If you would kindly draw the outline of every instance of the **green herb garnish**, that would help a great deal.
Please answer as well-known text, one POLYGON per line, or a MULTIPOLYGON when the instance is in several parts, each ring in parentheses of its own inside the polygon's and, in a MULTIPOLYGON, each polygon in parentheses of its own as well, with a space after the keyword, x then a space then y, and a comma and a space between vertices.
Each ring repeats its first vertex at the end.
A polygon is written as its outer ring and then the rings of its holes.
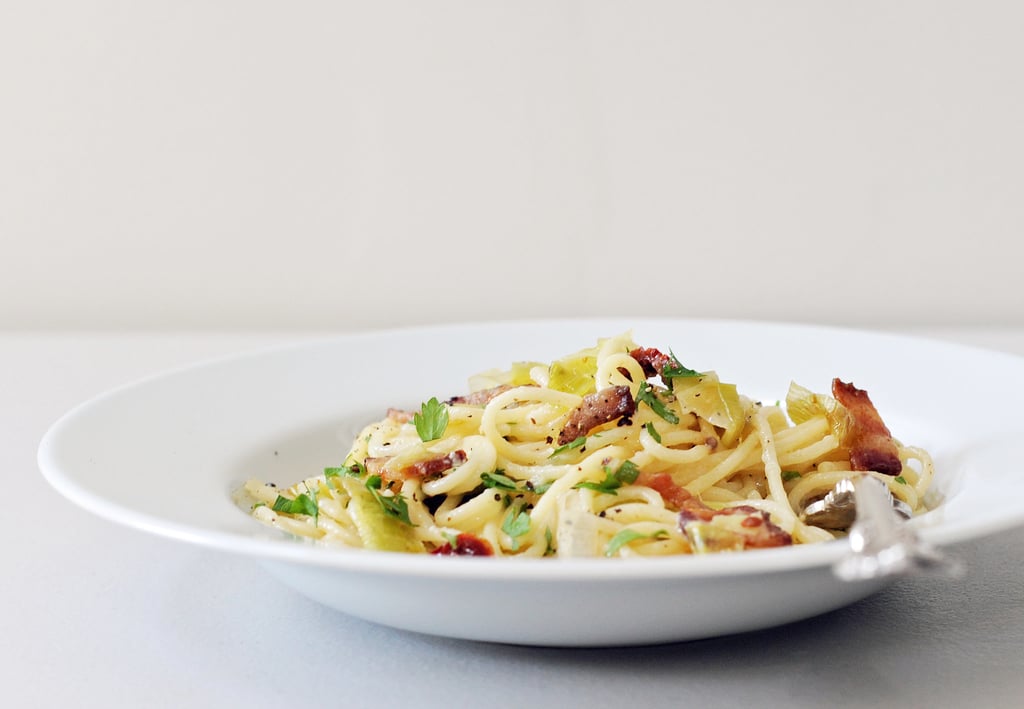
POLYGON ((669 536, 667 532, 663 529, 650 533, 644 533, 631 529, 627 528, 622 530, 612 537, 606 546, 605 553, 606 556, 613 556, 624 546, 638 539, 663 539, 669 536))
POLYGON ((383 495, 380 491, 382 487, 382 480, 380 476, 376 475, 369 477, 365 483, 366 487, 376 500, 386 514, 414 527, 409 516, 407 500, 400 494, 394 494, 389 496, 383 495))
POLYGON ((665 379, 677 378, 694 377, 702 376, 702 373, 688 368, 681 364, 670 348, 670 363, 664 367, 661 372, 661 376, 665 379))
POLYGON ((529 513, 525 510, 523 505, 518 505, 510 508, 503 521, 501 529, 512 538, 512 550, 518 550, 519 546, 519 537, 527 534, 530 528, 530 518, 529 513))
POLYGON ((787 471, 781 471, 781 478, 783 482, 787 482, 792 480, 797 479, 802 477, 801 473, 794 471, 789 470, 787 471))
POLYGON ((490 488, 513 491, 518 489, 516 481, 503 474, 502 470, 495 470, 494 472, 486 473, 482 473, 480 477, 485 487, 490 488))
POLYGON ((645 424, 645 428, 650 436, 659 444, 663 443, 660 435, 655 428, 652 421, 645 424))
POLYGON ((678 416, 667 408, 651 384, 647 382, 643 382, 639 388, 636 398, 636 404, 644 403, 648 405, 658 416, 670 423, 675 424, 679 422, 678 416))
POLYGON ((442 437, 449 421, 448 407, 438 401, 435 396, 428 401, 422 404, 420 412, 414 414, 413 422, 420 439, 425 443, 442 437))
POLYGON ((328 479, 341 476, 345 476, 360 477, 366 474, 366 468, 362 463, 356 462, 350 466, 334 467, 328 467, 324 469, 324 476, 328 479))
POLYGON ((906 479, 902 476, 898 476, 894 478, 894 481, 901 484, 907 484, 907 483, 906 479))
POLYGON ((582 447, 586 442, 586 436, 580 436, 572 441, 555 449, 549 457, 554 457, 569 450, 582 447))
POLYGON ((313 517, 315 526, 318 520, 318 505, 315 492, 311 490, 306 493, 298 495, 295 499, 291 499, 278 495, 272 507, 273 511, 282 512, 288 514, 301 514, 313 517))
POLYGON ((600 483, 586 481, 578 483, 573 487, 577 489, 584 488, 603 493, 617 495, 615 491, 623 485, 635 482, 640 472, 638 467, 627 459, 614 473, 608 466, 604 467, 605 477, 600 483))

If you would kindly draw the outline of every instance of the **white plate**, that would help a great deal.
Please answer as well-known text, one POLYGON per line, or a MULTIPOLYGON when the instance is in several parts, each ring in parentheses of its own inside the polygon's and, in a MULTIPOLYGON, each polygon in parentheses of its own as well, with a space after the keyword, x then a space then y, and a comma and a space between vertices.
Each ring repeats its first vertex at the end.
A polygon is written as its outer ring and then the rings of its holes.
POLYGON ((639 344, 673 350, 688 366, 714 370, 752 397, 771 401, 784 397, 791 379, 823 392, 836 375, 867 389, 897 438, 930 449, 937 465, 936 485, 947 499, 939 508, 915 520, 924 539, 942 545, 988 534, 1024 521, 1024 425, 1018 411, 1024 396, 1024 359, 946 343, 859 331, 762 323, 638 319, 553 321, 468 325, 367 333, 217 360, 131 384, 84 403, 57 421, 40 443, 39 464, 50 483, 71 500, 103 517, 143 530, 216 549, 251 556, 301 593, 339 610, 393 627, 459 638, 541 645, 622 645, 685 640, 763 628, 819 614, 867 596, 888 582, 843 583, 831 573, 831 565, 846 552, 845 542, 700 557, 562 560, 437 557, 321 548, 284 537, 249 518, 232 503, 231 492, 250 476, 288 484, 340 462, 355 431, 393 406, 414 407, 427 398, 464 392, 469 374, 521 360, 548 360, 592 344, 598 338, 632 329, 639 344))

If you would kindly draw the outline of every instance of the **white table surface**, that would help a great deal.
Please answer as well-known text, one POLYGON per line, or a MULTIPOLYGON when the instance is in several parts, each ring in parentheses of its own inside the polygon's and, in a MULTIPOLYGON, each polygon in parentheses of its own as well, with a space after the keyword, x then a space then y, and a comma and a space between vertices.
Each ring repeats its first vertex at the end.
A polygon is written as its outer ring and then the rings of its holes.
MULTIPOLYGON (((113 386, 173 366, 221 354, 323 336, 315 333, 174 334, 0 333, 0 474, 5 495, 0 603, 0 705, 11 707, 271 706, 559 707, 724 706, 1022 706, 1024 701, 1024 528, 954 547, 971 569, 964 579, 906 578, 873 598, 818 618, 752 634, 655 647, 576 650, 504 646, 440 639, 380 627, 326 609, 283 586, 250 559, 235 558, 117 526, 73 506, 49 487, 36 468, 36 446, 47 427, 69 407, 113 386)), ((1024 330, 930 329, 916 333, 1024 354, 1024 330)))

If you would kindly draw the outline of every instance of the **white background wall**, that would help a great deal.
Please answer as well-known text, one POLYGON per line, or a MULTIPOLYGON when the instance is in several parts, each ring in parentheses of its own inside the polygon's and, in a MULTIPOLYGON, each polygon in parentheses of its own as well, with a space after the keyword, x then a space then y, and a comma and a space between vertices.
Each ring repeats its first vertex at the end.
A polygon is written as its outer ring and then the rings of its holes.
POLYGON ((938 324, 1024 324, 1024 3, 787 1, 714 2, 260 1, 227 0, 130 2, 6 0, 0 4, 0 327, 198 328, 281 327, 357 328, 472 319, 601 314, 765 318, 863 325, 938 324))

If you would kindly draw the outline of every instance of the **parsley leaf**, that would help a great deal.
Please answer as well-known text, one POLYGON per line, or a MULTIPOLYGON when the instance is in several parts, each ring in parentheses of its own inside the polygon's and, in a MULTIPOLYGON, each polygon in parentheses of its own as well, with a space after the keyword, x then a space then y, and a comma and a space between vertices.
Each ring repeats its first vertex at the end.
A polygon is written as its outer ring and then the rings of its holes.
POLYGON ((512 549, 516 551, 519 547, 519 538, 529 532, 531 520, 529 514, 521 504, 510 508, 503 521, 501 529, 512 538, 512 549))
POLYGON ((527 491, 539 494, 545 493, 552 485, 554 481, 550 480, 537 485, 536 485, 529 481, 524 483, 524 487, 527 491))
POLYGON ((336 467, 328 467, 324 469, 324 476, 328 479, 341 476, 345 476, 360 477, 367 472, 365 467, 362 463, 356 462, 350 466, 336 467))
POLYGON ((894 478, 894 481, 901 484, 907 484, 907 483, 906 479, 902 476, 898 476, 894 478))
POLYGON ((681 364, 670 348, 670 362, 662 369, 661 374, 664 379, 691 377, 695 377, 702 376, 702 373, 688 368, 681 364))
POLYGON ((407 500, 400 494, 395 494, 388 496, 384 495, 380 492, 382 485, 382 480, 380 476, 375 475, 369 477, 365 484, 367 488, 387 515, 394 517, 408 525, 414 526, 409 516, 407 500))
POLYGON ((480 479, 485 488, 495 489, 509 492, 543 494, 551 485, 553 481, 547 481, 536 485, 531 481, 527 480, 520 486, 517 481, 505 475, 502 469, 497 469, 492 472, 486 472, 481 474, 480 479))
POLYGON ((654 539, 663 539, 669 536, 667 532, 663 529, 650 533, 643 533, 629 528, 625 528, 612 537, 606 546, 605 553, 606 556, 614 556, 624 546, 636 540, 645 538, 654 539))
POLYGON ((636 397, 636 404, 645 403, 660 417, 670 423, 675 424, 679 422, 678 416, 673 412, 669 410, 659 397, 651 384, 644 381, 641 385, 636 397))
POLYGON ((800 472, 789 470, 787 471, 781 471, 781 478, 784 483, 785 482, 803 477, 800 472))
POLYGON ((544 556, 554 555, 556 551, 554 547, 553 540, 553 536, 550 527, 546 527, 545 530, 545 536, 546 546, 544 556))
POLYGON ((645 428, 650 436, 658 443, 661 444, 662 442, 662 438, 653 425, 653 422, 648 422, 645 424, 645 428))
POLYGON ((283 512, 287 514, 300 514, 313 517, 315 526, 318 521, 318 505, 315 492, 311 490, 306 493, 298 495, 295 499, 291 499, 278 495, 273 505, 272 510, 279 512, 283 512))
POLYGON ((582 447, 586 442, 586 436, 580 436, 572 441, 555 449, 549 457, 554 457, 569 450, 582 447))
POLYGON ((420 412, 414 414, 413 422, 420 439, 425 443, 442 437, 449 421, 448 407, 438 401, 435 396, 428 401, 422 404, 420 412))
POLYGON ((615 491, 624 484, 631 484, 635 482, 640 472, 638 467, 631 461, 627 460, 613 473, 608 467, 604 467, 605 475, 605 479, 598 483, 586 481, 575 484, 574 489, 584 488, 603 493, 615 495, 615 491))
POLYGON ((512 491, 517 490, 517 486, 516 481, 504 475, 500 469, 497 469, 493 472, 488 473, 486 472, 481 474, 480 478, 485 487, 512 491))

